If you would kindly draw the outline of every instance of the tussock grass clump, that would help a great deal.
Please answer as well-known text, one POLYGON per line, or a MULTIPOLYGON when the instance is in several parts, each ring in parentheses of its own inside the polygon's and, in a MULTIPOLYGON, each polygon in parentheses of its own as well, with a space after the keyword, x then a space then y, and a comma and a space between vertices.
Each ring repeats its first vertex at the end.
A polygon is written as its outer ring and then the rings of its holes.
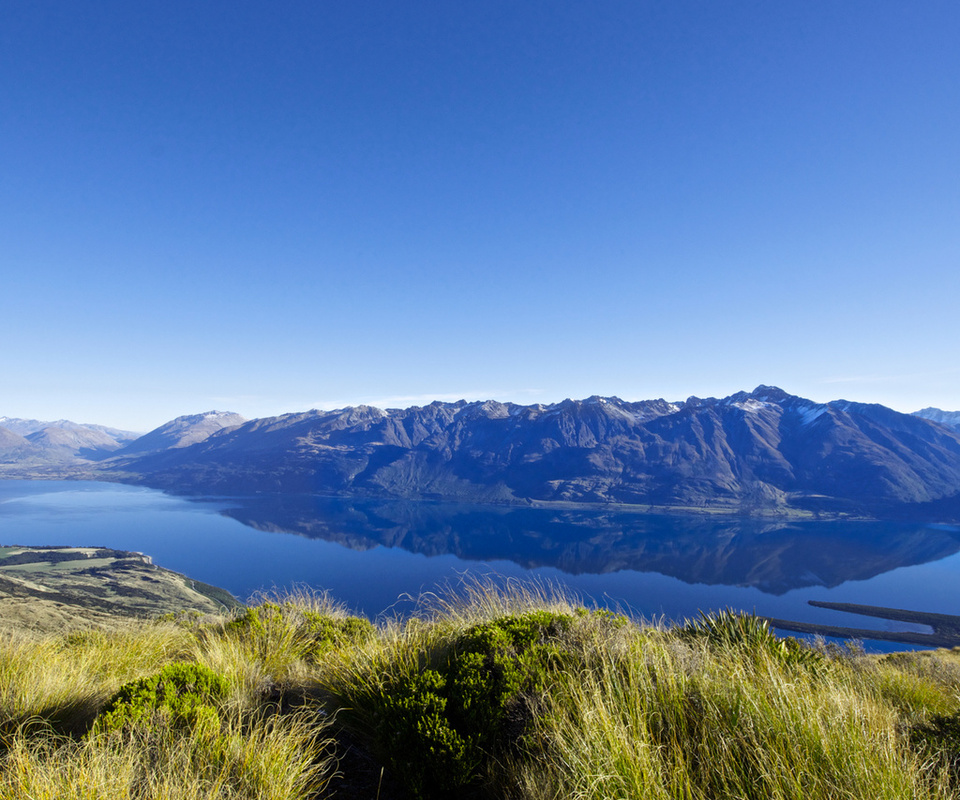
POLYGON ((678 630, 678 635, 685 639, 702 640, 715 647, 734 649, 743 657, 758 659, 770 658, 786 667, 804 667, 815 670, 824 662, 824 656, 820 651, 804 645, 792 637, 780 638, 773 633, 766 620, 750 615, 738 613, 728 609, 716 614, 704 615, 697 619, 688 622, 678 630))
POLYGON ((184 629, 172 623, 155 623, 127 624, 110 631, 95 630, 75 632, 62 636, 40 636, 24 633, 0 633, 0 737, 6 737, 25 724, 42 723, 61 733, 82 733, 90 724, 103 704, 122 684, 157 670, 161 664, 185 657, 193 647, 193 637, 184 629))
POLYGON ((375 628, 368 620, 349 615, 343 606, 332 601, 327 595, 300 592, 288 597, 263 596, 257 603, 246 608, 222 624, 208 631, 203 643, 210 647, 216 639, 235 646, 237 651, 233 656, 257 665, 264 681, 287 682, 306 679, 311 665, 316 663, 329 650, 370 639, 375 628))
POLYGON ((839 669, 827 676, 785 669, 779 654, 752 650, 747 658, 732 658, 729 650, 675 636, 639 635, 628 657, 612 657, 600 650, 581 673, 570 678, 550 699, 539 727, 553 757, 538 765, 525 765, 526 783, 536 797, 602 798, 617 797, 656 798, 690 797, 783 798, 891 798, 940 796, 927 778, 923 765, 899 736, 896 712, 864 692, 856 674, 839 669))
POLYGON ((412 618, 373 625, 319 594, 265 598, 238 613, 218 618, 176 618, 105 632, 40 637, 3 634, 0 644, 0 798, 266 798, 502 798, 536 800, 631 798, 709 799, 960 798, 960 652, 907 653, 880 657, 777 638, 761 620, 725 611, 673 629, 649 626, 610 612, 589 610, 548 587, 511 587, 507 590, 476 584, 451 595, 425 597, 412 618))
POLYGON ((331 657, 336 658, 341 649, 358 645, 374 637, 376 629, 367 619, 350 615, 344 606, 331 600, 327 595, 301 591, 289 596, 266 595, 258 598, 258 602, 218 621, 195 627, 192 659, 225 678, 233 689, 232 703, 242 708, 262 702, 265 696, 297 691, 314 685, 320 662, 331 657))
POLYGON ((333 771, 323 728, 304 716, 287 716, 244 724, 236 720, 220 729, 202 725, 166 729, 152 725, 120 732, 100 733, 78 740, 53 736, 16 737, 10 742, 0 775, 0 797, 39 800, 83 799, 122 800, 162 798, 166 800, 299 800, 321 794, 333 771))

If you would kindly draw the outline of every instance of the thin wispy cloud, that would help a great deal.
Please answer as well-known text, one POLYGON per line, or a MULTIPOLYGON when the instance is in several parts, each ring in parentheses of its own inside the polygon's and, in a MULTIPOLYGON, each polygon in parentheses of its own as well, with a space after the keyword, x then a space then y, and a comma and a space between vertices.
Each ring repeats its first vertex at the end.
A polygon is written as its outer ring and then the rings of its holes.
POLYGON ((839 376, 822 379, 818 383, 829 385, 838 384, 867 384, 890 383, 905 381, 929 380, 933 378, 955 375, 960 371, 956 368, 913 373, 889 374, 875 374, 848 376, 839 376))
POLYGON ((831 385, 838 384, 847 384, 876 383, 894 380, 901 376, 858 375, 857 376, 842 376, 823 379, 818 382, 821 384, 831 385))

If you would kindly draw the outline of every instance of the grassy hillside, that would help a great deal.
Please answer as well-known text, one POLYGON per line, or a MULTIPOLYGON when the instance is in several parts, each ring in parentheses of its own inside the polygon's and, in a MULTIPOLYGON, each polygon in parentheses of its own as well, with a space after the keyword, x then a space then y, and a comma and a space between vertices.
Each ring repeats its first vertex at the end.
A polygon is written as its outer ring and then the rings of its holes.
POLYGON ((940 651, 878 657, 851 650, 806 647, 774 637, 756 618, 721 615, 667 631, 606 612, 587 610, 543 592, 506 595, 477 589, 464 601, 425 604, 413 619, 374 626, 319 597, 270 600, 226 616, 169 618, 103 630, 54 635, 0 632, 0 797, 5 798, 376 798, 805 798, 960 798, 960 652, 940 651))
POLYGON ((125 619, 155 617, 161 614, 187 609, 203 613, 216 613, 238 607, 239 603, 229 592, 154 565, 149 557, 139 553, 103 548, 0 546, 0 628, 31 629, 39 631, 73 629, 93 626, 110 627, 125 619))

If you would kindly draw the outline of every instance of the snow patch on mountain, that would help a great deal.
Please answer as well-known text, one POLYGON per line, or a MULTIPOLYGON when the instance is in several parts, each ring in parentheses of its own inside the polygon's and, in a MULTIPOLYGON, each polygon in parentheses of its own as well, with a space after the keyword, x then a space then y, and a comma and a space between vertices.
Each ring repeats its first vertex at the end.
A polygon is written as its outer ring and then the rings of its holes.
POLYGON ((798 409, 801 422, 805 427, 811 424, 826 412, 826 406, 820 405, 814 405, 798 409))
POLYGON ((729 404, 733 407, 735 407, 750 413, 756 413, 771 406, 771 403, 766 402, 752 398, 742 401, 736 401, 729 404))

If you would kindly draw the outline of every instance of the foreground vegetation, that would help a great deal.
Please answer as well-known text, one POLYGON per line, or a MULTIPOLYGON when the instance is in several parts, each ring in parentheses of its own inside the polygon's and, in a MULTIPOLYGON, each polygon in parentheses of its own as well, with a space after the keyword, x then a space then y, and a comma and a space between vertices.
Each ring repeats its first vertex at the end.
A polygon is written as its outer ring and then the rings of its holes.
POLYGON ((669 630, 643 625, 609 612, 588 610, 543 591, 506 594, 476 588, 465 600, 425 603, 414 618, 375 626, 316 596, 271 599, 227 616, 169 618, 120 628, 47 636, 3 632, 0 647, 0 798, 264 798, 555 798, 960 798, 960 652, 946 651, 878 656, 776 638, 758 619, 724 613, 669 630))

